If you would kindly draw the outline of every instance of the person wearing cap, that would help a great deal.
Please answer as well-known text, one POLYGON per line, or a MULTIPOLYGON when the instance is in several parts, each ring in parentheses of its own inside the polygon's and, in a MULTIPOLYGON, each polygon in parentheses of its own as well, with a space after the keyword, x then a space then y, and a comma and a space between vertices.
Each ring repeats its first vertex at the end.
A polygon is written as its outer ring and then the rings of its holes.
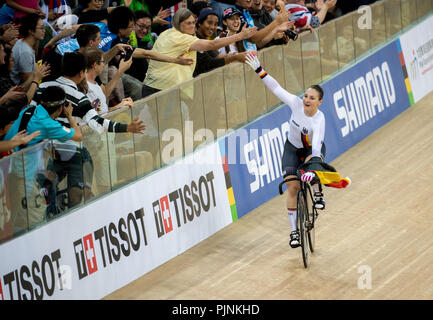
MULTIPOLYGON (((56 86, 46 87, 46 89, 41 96, 41 102, 35 106, 31 106, 21 111, 17 119, 6 134, 4 140, 7 141, 11 139, 24 129, 27 133, 33 137, 27 144, 15 148, 14 151, 18 151, 24 147, 28 147, 33 146, 45 139, 54 139, 64 142, 70 140, 80 142, 83 137, 72 115, 73 106, 67 101, 65 91, 61 88, 56 86), (55 120, 62 112, 68 119, 70 127, 63 126, 61 123, 55 120), (35 132, 39 132, 39 135, 34 135, 35 132)), ((46 155, 43 154, 44 146, 39 147, 35 147, 23 154, 23 161, 17 161, 11 168, 11 172, 9 176, 10 190, 15 190, 9 195, 11 196, 12 212, 15 230, 26 229, 40 223, 46 219, 46 207, 40 194, 41 187, 38 177, 45 165, 46 155), (22 199, 26 200, 26 208, 22 208, 22 199)))
MULTIPOLYGON (((193 75, 194 77, 217 68, 233 62, 245 62, 246 52, 238 52, 230 54, 222 54, 217 50, 210 50, 206 51, 201 51, 197 52, 197 63, 193 75)), ((219 19, 216 13, 213 10, 205 9, 200 12, 197 22, 197 30, 196 34, 199 39, 212 39, 219 24, 219 19)))
POLYGON ((73 107, 66 99, 64 90, 59 87, 53 86, 45 89, 41 97, 41 102, 35 107, 27 107, 21 111, 17 119, 7 133, 4 140, 9 140, 18 133, 22 118, 25 112, 31 108, 35 108, 33 115, 24 129, 29 135, 36 131, 40 131, 40 135, 31 140, 27 145, 28 146, 34 145, 45 139, 56 139, 62 141, 70 140, 81 141, 82 137, 81 133, 77 125, 72 116, 73 107), (56 119, 63 111, 70 124, 70 129, 62 125, 56 119))
MULTIPOLYGON (((223 11, 223 20, 222 25, 224 31, 218 37, 225 37, 230 36, 236 34, 239 30, 241 26, 241 21, 240 17, 242 14, 238 9, 230 7, 223 11)), ((227 54, 233 52, 242 52, 246 51, 242 41, 237 41, 239 42, 232 43, 227 46, 220 48, 219 51, 222 54, 227 54)))
POLYGON ((186 58, 191 58, 194 64, 183 66, 159 62, 152 60, 150 61, 143 88, 143 97, 147 96, 162 90, 168 89, 193 78, 193 74, 196 66, 197 58, 197 51, 201 51, 216 50, 229 44, 238 41, 249 38, 256 33, 257 28, 249 28, 245 27, 237 34, 229 37, 211 40, 200 39, 195 35, 196 19, 193 13, 186 8, 182 8, 177 11, 172 20, 173 28, 167 30, 161 33, 155 43, 153 50, 166 55, 174 57, 181 55, 186 58))

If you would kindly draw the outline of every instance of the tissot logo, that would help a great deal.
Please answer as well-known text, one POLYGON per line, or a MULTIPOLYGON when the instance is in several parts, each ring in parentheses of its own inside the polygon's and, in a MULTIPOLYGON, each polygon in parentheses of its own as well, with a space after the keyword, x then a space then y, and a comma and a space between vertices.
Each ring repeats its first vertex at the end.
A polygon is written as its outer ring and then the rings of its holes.
POLYGON ((92 234, 88 234, 88 235, 74 242, 74 249, 77 263, 79 278, 80 279, 90 274, 92 274, 98 270, 95 253, 92 234))
POLYGON ((122 256, 127 257, 131 254, 131 250, 138 251, 143 245, 147 247, 147 240, 144 222, 144 210, 141 208, 133 213, 129 213, 126 218, 121 218, 115 223, 112 222, 78 240, 73 243, 74 247, 78 274, 80 280, 98 271, 98 257, 104 268, 120 260, 122 256))
POLYGON ((61 254, 59 248, 51 253, 43 256, 41 261, 34 260, 30 265, 23 265, 16 269, 4 275, 0 281, 0 300, 8 299, 13 300, 32 300, 34 299, 41 300, 46 296, 52 296, 55 291, 57 279, 59 280, 59 286, 57 286, 59 290, 63 290, 63 286, 61 285, 64 281, 60 270, 61 254))
POLYGON ((161 208, 164 225, 165 234, 173 230, 172 218, 171 217, 169 203, 168 196, 166 196, 160 199, 160 208, 161 208))
POLYGON ((216 207, 215 191, 213 182, 214 178, 214 173, 211 171, 200 177, 197 182, 193 180, 188 184, 186 184, 181 188, 175 190, 157 200, 152 203, 153 210, 158 237, 165 235, 173 230, 173 214, 174 212, 176 219, 178 229, 183 225, 194 220, 194 217, 199 217, 202 212, 207 212, 210 210, 211 206, 216 207))

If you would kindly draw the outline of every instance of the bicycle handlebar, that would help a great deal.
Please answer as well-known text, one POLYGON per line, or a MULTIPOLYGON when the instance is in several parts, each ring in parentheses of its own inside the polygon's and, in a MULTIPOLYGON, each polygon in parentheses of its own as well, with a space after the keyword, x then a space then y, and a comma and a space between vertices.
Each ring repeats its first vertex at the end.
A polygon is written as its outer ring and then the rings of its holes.
MULTIPOLYGON (((279 185, 279 192, 281 196, 283 194, 283 190, 282 189, 283 185, 287 182, 293 181, 297 181, 301 182, 302 180, 300 178, 296 177, 291 177, 293 178, 285 178, 279 185)), ((311 184, 318 183, 320 184, 320 180, 316 175, 316 178, 315 176, 311 182, 310 182, 311 184)))
POLYGON ((283 194, 283 190, 282 189, 283 185, 287 182, 294 181, 301 181, 300 178, 296 177, 292 177, 294 178, 287 178, 282 181, 279 185, 279 192, 281 196, 283 194))

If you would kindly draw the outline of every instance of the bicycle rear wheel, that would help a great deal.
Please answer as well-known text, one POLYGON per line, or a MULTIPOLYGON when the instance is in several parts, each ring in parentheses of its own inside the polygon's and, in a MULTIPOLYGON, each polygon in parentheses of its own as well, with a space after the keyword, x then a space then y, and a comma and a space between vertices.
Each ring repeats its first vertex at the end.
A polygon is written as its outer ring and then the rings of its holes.
POLYGON ((306 200, 306 196, 304 192, 300 190, 297 195, 297 209, 298 225, 300 236, 300 242, 302 251, 303 263, 305 268, 309 267, 308 266, 308 259, 309 257, 307 239, 307 231, 305 227, 305 222, 308 215, 308 210, 306 200))

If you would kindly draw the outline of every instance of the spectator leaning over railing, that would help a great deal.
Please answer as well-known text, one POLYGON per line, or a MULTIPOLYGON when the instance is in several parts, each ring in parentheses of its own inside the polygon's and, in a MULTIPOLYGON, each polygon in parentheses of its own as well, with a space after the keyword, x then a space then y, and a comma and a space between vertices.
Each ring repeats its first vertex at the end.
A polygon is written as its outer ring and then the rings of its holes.
MULTIPOLYGON (((140 133, 144 130, 143 121, 139 121, 138 117, 129 124, 119 123, 106 119, 100 118, 98 114, 91 104, 86 95, 78 90, 77 85, 85 79, 86 59, 84 55, 78 52, 71 53, 66 53, 63 58, 63 66, 62 73, 63 75, 54 81, 43 82, 35 95, 34 100, 36 102, 40 101, 40 98, 45 88, 52 86, 58 86, 64 89, 66 94, 66 99, 72 103, 73 109, 73 116, 81 118, 88 124, 90 128, 100 133, 107 132, 114 132, 118 133, 123 132, 140 133)), ((58 120, 64 121, 65 119, 59 118, 58 120)))
POLYGON ((118 71, 115 77, 105 86, 103 84, 99 85, 96 80, 96 79, 102 72, 105 63, 103 59, 103 53, 100 49, 94 48, 88 48, 84 53, 87 60, 86 78, 87 82, 87 95, 93 107, 101 114, 113 111, 124 106, 133 107, 134 105, 131 98, 125 98, 117 105, 112 107, 108 107, 107 100, 123 73, 131 66, 132 60, 125 61, 123 58, 120 62, 118 71))
MULTIPOLYGON (((229 8, 224 11, 223 16, 223 30, 218 37, 219 38, 230 36, 237 34, 240 29, 241 25, 241 21, 240 17, 242 14, 238 9, 234 8, 229 8)), ((245 48, 242 41, 237 41, 219 49, 219 52, 223 54, 233 53, 240 52, 245 52, 245 48)))
MULTIPOLYGON (((10 140, 18 133, 25 129, 29 134, 39 131, 41 134, 33 138, 26 146, 29 147, 38 143, 45 139, 55 139, 59 141, 65 142, 69 140, 80 141, 83 139, 80 131, 72 116, 73 108, 70 102, 66 100, 64 89, 57 87, 48 87, 40 97, 40 103, 35 106, 30 106, 22 111, 5 136, 5 140, 10 140), (69 119, 68 127, 64 126, 54 119, 58 117, 62 113, 69 119)), ((43 170, 45 164, 42 148, 35 148, 28 151, 23 155, 24 161, 13 159, 16 163, 11 166, 11 172, 9 181, 10 185, 12 204, 14 208, 11 212, 15 215, 12 219, 16 229, 25 229, 33 226, 45 220, 46 215, 45 208, 37 199, 41 198, 40 189, 45 183, 39 179, 43 170), (22 192, 22 185, 25 185, 25 193, 22 192), (23 199, 25 200, 26 206, 22 207, 23 199), (21 166, 24 162, 24 168, 21 166)))
MULTIPOLYGON (((195 77, 201 74, 233 62, 245 62, 246 52, 239 52, 228 54, 222 54, 217 50, 210 50, 206 51, 201 51, 197 52, 197 61, 193 76, 195 77)), ((200 39, 212 39, 219 24, 219 19, 217 15, 213 10, 207 9, 203 9, 200 13, 197 22, 197 29, 196 36, 200 39)))
POLYGON ((150 61, 143 88, 143 97, 169 88, 193 78, 193 73, 196 65, 197 51, 216 50, 237 41, 249 38, 255 34, 258 28, 248 28, 245 26, 240 33, 229 37, 211 40, 198 39, 195 35, 195 17, 191 11, 185 8, 182 8, 177 11, 172 20, 173 28, 167 30, 160 34, 152 50, 172 57, 176 57, 180 55, 193 59, 194 63, 189 66, 180 66, 172 64, 165 64, 152 60, 150 61))
MULTIPOLYGON (((46 48, 50 48, 43 57, 43 61, 50 65, 51 75, 45 78, 46 81, 51 81, 57 79, 61 74, 62 64, 61 66, 62 56, 67 52, 72 52, 76 51, 82 53, 89 47, 100 47, 101 39, 101 33, 100 24, 85 24, 81 25, 75 25, 65 30, 47 43, 46 48), (56 42, 65 37, 72 36, 75 32, 75 38, 56 45, 56 42)), ((130 45, 120 44, 120 43, 112 47, 105 48, 104 59, 107 63, 117 54, 124 51, 130 45)))
MULTIPOLYGON (((63 76, 56 80, 42 83, 34 98, 35 102, 39 102, 46 87, 57 86, 63 88, 66 94, 66 99, 72 103, 73 108, 72 115, 81 119, 92 129, 99 133, 109 132, 120 133, 124 132, 139 133, 141 134, 145 128, 143 121, 136 118, 128 124, 116 122, 111 120, 100 117, 97 112, 92 106, 86 95, 78 90, 77 85, 85 79, 86 61, 85 56, 78 52, 66 53, 63 58, 63 76)), ((85 147, 81 148, 77 145, 63 144, 58 147, 60 158, 54 161, 51 170, 56 173, 59 177, 64 178, 63 172, 68 172, 68 188, 69 202, 71 206, 80 204, 83 194, 87 200, 90 196, 90 191, 93 173, 93 164, 90 155, 85 147)), ((68 120, 61 116, 56 119, 68 127, 68 120)))
MULTIPOLYGON (((248 50, 256 50, 259 48, 261 48, 269 42, 272 38, 269 39, 269 35, 273 32, 275 32, 274 29, 284 24, 283 29, 285 30, 288 28, 286 24, 291 14, 283 8, 279 12, 276 18, 269 24, 260 30, 254 35, 248 39, 244 40, 244 46, 248 52, 248 50)), ((242 12, 241 23, 253 27, 255 26, 254 20, 251 15, 248 11, 252 5, 252 0, 235 0, 236 8, 242 12)))
POLYGON ((272 19, 275 19, 281 7, 284 7, 285 3, 283 0, 263 0, 263 8, 268 12, 272 19))
MULTIPOLYGON (((294 25, 294 21, 286 21, 270 31, 264 38, 257 43, 258 48, 268 47, 274 45, 278 45, 285 44, 289 41, 289 37, 283 32, 288 29, 292 29, 294 25)), ((258 30, 262 30, 272 23, 273 19, 267 11, 263 7, 263 0, 252 0, 252 7, 248 11, 253 19, 255 27, 257 25, 258 30)))
POLYGON ((317 12, 311 13, 309 9, 305 5, 305 0, 286 0, 286 4, 285 9, 292 13, 289 20, 295 21, 296 31, 299 33, 305 30, 313 28, 318 28, 326 18, 326 15, 329 9, 335 7, 337 0, 327 0, 325 3, 324 0, 317 0, 315 5, 317 9, 317 12))
POLYGON ((29 142, 26 146, 31 146, 36 144, 45 139, 56 139, 60 141, 72 140, 77 141, 82 141, 82 135, 77 125, 72 116, 73 107, 66 99, 64 90, 56 86, 46 88, 40 96, 40 104, 28 107, 21 111, 17 119, 13 124, 5 136, 5 140, 9 140, 24 129, 29 135, 39 130, 40 134, 29 142), (57 119, 63 112, 69 123, 68 127, 62 125, 57 119), (27 116, 26 125, 22 123, 27 116))

